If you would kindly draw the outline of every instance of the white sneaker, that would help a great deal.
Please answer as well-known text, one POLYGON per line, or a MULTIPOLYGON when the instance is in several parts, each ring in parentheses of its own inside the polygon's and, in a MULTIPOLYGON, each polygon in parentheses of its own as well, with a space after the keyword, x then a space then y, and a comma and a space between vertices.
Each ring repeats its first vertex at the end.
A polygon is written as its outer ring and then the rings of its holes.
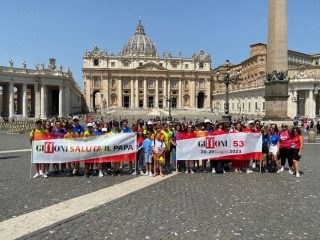
POLYGON ((151 171, 149 172, 149 176, 151 176, 152 178, 153 175, 151 171))
POLYGON ((292 169, 292 168, 289 167, 289 174, 292 175, 294 173, 292 169))
POLYGON ((44 176, 42 175, 44 174, 42 170, 39 170, 39 171, 40 176, 44 176))
POLYGON ((256 162, 253 162, 252 164, 252 168, 255 169, 256 167, 256 162))
POLYGON ((150 173, 146 171, 144 175, 144 176, 148 176, 149 174, 150 173))
POLYGON ((41 176, 38 172, 33 176, 33 178, 37 178, 41 176))
POLYGON ((296 172, 296 177, 299 178, 300 177, 300 173, 298 172, 296 172))
POLYGON ((212 168, 212 173, 216 173, 215 168, 212 168))
POLYGON ((249 174, 253 172, 251 169, 247 168, 246 171, 247 174, 249 174))
POLYGON ((280 168, 280 172, 283 172, 284 171, 284 167, 283 166, 280 168))
POLYGON ((73 175, 76 175, 77 171, 76 169, 73 169, 73 175))
POLYGON ((99 171, 99 175, 97 176, 102 177, 104 176, 104 175, 102 171, 99 171))
POLYGON ((191 170, 191 174, 194 174, 194 172, 195 171, 191 170))
POLYGON ((185 173, 188 173, 188 170, 186 170, 185 173))
POLYGON ((133 175, 137 175, 136 171, 135 171, 131 174, 133 175))
POLYGON ((46 172, 44 173, 43 174, 42 176, 45 178, 48 178, 48 176, 46 172))
POLYGON ((143 171, 140 171, 140 175, 143 176, 144 176, 144 175, 143 171))
POLYGON ((279 171, 278 169, 276 173, 278 174, 282 172, 280 168, 279 171))

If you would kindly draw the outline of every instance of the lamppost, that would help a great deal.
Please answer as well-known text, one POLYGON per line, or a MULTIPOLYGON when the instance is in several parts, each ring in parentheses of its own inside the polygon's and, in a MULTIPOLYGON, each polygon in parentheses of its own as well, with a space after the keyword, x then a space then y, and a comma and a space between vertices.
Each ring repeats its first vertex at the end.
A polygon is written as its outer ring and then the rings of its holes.
POLYGON ((230 65, 229 59, 228 61, 227 59, 225 65, 226 69, 221 73, 218 71, 217 70, 216 77, 216 78, 219 83, 223 83, 227 86, 226 87, 225 103, 224 108, 225 113, 222 117, 223 122, 224 121, 231 122, 231 116, 229 113, 229 85, 232 83, 237 84, 237 80, 239 80, 240 76, 239 71, 236 76, 231 76, 230 65), (220 76, 223 76, 223 80, 220 80, 220 76))
POLYGON ((165 96, 165 100, 169 103, 169 121, 172 121, 171 110, 172 103, 173 97, 171 96, 167 97, 169 96, 165 96))

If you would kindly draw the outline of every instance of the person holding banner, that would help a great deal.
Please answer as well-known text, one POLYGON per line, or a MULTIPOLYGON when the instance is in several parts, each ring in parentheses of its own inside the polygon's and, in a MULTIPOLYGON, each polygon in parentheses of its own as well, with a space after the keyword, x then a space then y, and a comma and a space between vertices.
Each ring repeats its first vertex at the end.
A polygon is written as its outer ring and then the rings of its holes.
POLYGON ((293 164, 294 170, 296 177, 300 178, 299 165, 299 160, 300 162, 303 146, 303 139, 301 131, 299 127, 293 127, 291 131, 291 137, 292 135, 291 142, 291 156, 293 160, 293 164))
MULTIPOLYGON (((93 131, 93 123, 88 123, 87 125, 87 129, 84 133, 83 135, 85 138, 88 137, 95 136, 95 133, 93 131)), ((93 164, 91 163, 85 163, 84 176, 88 178, 90 177, 90 170, 93 170, 93 164)))
MULTIPOLYGON (((66 127, 67 132, 64 136, 64 138, 72 139, 73 138, 77 138, 78 136, 79 135, 75 132, 73 132, 74 127, 72 126, 74 125, 68 124, 66 127)), ((73 170, 72 175, 71 174, 71 172, 68 173, 69 177, 70 176, 75 175, 78 173, 79 173, 79 169, 80 163, 68 163, 68 167, 69 171, 71 171, 72 168, 73 170)))
MULTIPOLYGON (((242 172, 241 168, 242 169, 246 168, 247 164, 247 161, 245 160, 233 160, 232 162, 232 166, 235 172, 238 173, 242 173, 242 172)), ((239 122, 238 122, 235 127, 235 129, 230 133, 237 133, 242 132, 243 127, 241 123, 239 122)))
MULTIPOLYGON (((31 145, 33 141, 46 139, 47 132, 46 130, 42 128, 42 124, 41 120, 37 120, 35 123, 36 127, 34 128, 30 134, 30 139, 31 145)), ((46 173, 43 168, 44 166, 43 164, 37 163, 35 164, 36 170, 36 172, 33 178, 37 178, 42 176, 42 177, 46 178, 48 177, 46 173)), ((31 177, 31 174, 30 175, 31 177)))
MULTIPOLYGON (((59 120, 58 119, 55 123, 55 127, 52 133, 54 136, 54 138, 59 139, 63 138, 66 133, 66 131, 63 127, 62 122, 59 120)), ((57 174, 59 174, 59 164, 57 163, 55 163, 53 164, 54 172, 57 174)), ((61 163, 61 173, 63 174, 64 171, 66 167, 66 165, 65 163, 61 163)))
POLYGON ((157 174, 157 170, 159 167, 160 176, 164 177, 163 172, 163 167, 165 160, 164 162, 165 145, 164 141, 161 138, 161 134, 156 132, 155 137, 152 143, 152 149, 154 160, 154 175, 152 176, 156 176, 157 174))
MULTIPOLYGON (((113 176, 116 176, 118 173, 121 177, 122 173, 122 163, 120 162, 112 162, 112 166, 113 176)), ((112 135, 121 133, 119 122, 115 121, 113 124, 113 131, 109 132, 109 135, 112 135)))
MULTIPOLYGON (((223 174, 225 173, 224 168, 224 163, 226 162, 219 160, 212 160, 211 159, 210 164, 212 168, 212 173, 219 173, 223 174)), ((213 135, 217 135, 226 134, 226 127, 225 122, 224 122, 217 123, 216 128, 216 130, 211 134, 213 135)))
MULTIPOLYGON (((192 175, 194 172, 192 169, 194 165, 194 160, 185 160, 185 173, 189 173, 189 171, 192 175)), ((188 124, 187 127, 187 131, 186 136, 187 138, 191 137, 194 137, 195 135, 194 130, 194 126, 192 124, 188 124)))

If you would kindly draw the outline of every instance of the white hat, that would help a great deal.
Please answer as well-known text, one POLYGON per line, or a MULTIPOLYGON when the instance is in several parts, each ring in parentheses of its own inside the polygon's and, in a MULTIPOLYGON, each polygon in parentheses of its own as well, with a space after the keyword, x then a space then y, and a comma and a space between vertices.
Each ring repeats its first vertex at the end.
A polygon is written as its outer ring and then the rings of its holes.
POLYGON ((107 132, 109 130, 106 128, 102 128, 101 131, 103 132, 107 132))
POLYGON ((152 125, 154 123, 152 121, 148 121, 147 124, 148 125, 152 125))
POLYGON ((210 123, 212 122, 208 119, 206 119, 205 118, 204 123, 210 123))
POLYGON ((89 123, 88 122, 87 127, 93 127, 93 123, 89 123))
POLYGON ((77 116, 73 116, 73 120, 79 120, 79 117, 77 116))
POLYGON ((249 124, 253 124, 255 122, 253 120, 249 120, 248 123, 249 124))

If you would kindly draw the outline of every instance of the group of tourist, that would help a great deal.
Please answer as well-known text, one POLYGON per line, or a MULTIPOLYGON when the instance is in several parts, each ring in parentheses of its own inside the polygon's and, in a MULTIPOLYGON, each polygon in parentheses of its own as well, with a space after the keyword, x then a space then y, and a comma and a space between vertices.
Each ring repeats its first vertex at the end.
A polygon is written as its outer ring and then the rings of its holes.
MULTIPOLYGON (((66 138, 87 137, 107 134, 110 135, 121 133, 136 133, 137 139, 137 164, 133 160, 128 162, 130 173, 148 176, 162 176, 166 173, 169 173, 176 168, 176 156, 175 158, 177 144, 176 137, 178 132, 184 132, 188 134, 195 134, 200 135, 206 132, 216 135, 223 134, 229 134, 242 132, 249 133, 262 133, 262 146, 263 160, 259 159, 238 160, 230 161, 221 161, 205 159, 178 161, 177 163, 178 171, 187 173, 202 172, 222 173, 233 168, 234 172, 239 174, 244 172, 249 173, 257 169, 258 163, 262 172, 269 171, 273 171, 279 173, 283 172, 287 160, 288 163, 288 172, 295 175, 296 177, 300 177, 299 168, 299 162, 303 147, 303 140, 300 128, 294 125, 290 130, 286 124, 282 124, 279 131, 277 124, 264 125, 258 120, 253 121, 228 123, 226 122, 218 122, 214 123, 207 119, 200 122, 193 122, 184 120, 175 122, 158 120, 145 122, 141 120, 136 121, 129 127, 128 120, 119 121, 93 121, 86 123, 86 130, 79 122, 79 118, 75 116, 72 120, 56 120, 55 122, 39 120, 35 122, 36 127, 30 134, 30 141, 38 140, 42 139, 44 135, 49 134, 54 138, 66 138)), ((47 178, 51 174, 64 174, 71 176, 80 174, 80 163, 53 163, 51 169, 54 171, 49 172, 50 164, 45 163, 43 164, 35 164, 36 168, 36 172, 34 178, 42 177, 47 178)), ((102 163, 98 162, 94 164, 90 163, 84 163, 84 176, 89 177, 95 175, 102 177, 110 172, 113 175, 121 175, 124 167, 123 162, 111 162, 102 163)))

